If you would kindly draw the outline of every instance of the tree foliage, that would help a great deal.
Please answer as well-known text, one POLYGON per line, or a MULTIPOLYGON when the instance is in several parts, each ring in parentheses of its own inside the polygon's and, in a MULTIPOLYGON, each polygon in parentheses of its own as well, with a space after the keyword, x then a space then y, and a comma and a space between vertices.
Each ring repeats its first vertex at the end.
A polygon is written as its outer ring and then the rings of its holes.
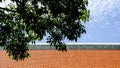
MULTIPOLYGON (((6 51, 7 51, 10 57, 11 55, 13 59, 18 60, 22 60, 26 57, 29 57, 28 49, 29 45, 28 43, 31 42, 35 42, 35 40, 42 40, 44 36, 49 35, 47 39, 47 42, 54 46, 58 50, 62 50, 62 51, 66 50, 66 46, 64 42, 61 41, 65 39, 65 38, 72 41, 77 41, 77 38, 81 37, 81 34, 86 33, 84 25, 84 21, 85 22, 89 20, 89 10, 87 9, 88 1, 86 0, 10 0, 10 3, 5 7, 0 7, 0 46, 3 46, 6 51)), ((6 0, 0 0, 0 2, 2 2, 6 0)))

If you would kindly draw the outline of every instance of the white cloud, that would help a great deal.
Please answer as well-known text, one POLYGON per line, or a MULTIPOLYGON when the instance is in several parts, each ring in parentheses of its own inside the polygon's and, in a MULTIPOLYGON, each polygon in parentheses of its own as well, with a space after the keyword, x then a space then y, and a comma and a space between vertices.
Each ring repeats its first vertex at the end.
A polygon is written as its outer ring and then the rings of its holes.
POLYGON ((85 35, 84 34, 80 40, 79 38, 80 42, 82 39, 82 42, 118 42, 120 37, 119 33, 120 35, 120 4, 119 6, 120 0, 89 0, 89 7, 88 7, 90 10, 90 17, 92 18, 89 22, 85 24, 87 32, 85 35))
POLYGON ((119 6, 120 0, 89 0, 89 8, 91 12, 91 14, 92 22, 104 24, 102 22, 104 22, 105 24, 106 20, 107 22, 108 20, 107 25, 109 21, 110 23, 111 20, 108 19, 114 19, 119 16, 117 15, 120 15, 120 11, 119 13, 120 9, 120 4, 119 6))
POLYGON ((111 0, 96 0, 98 1, 94 0, 89 0, 89 7, 93 15, 94 14, 96 16, 100 15, 100 14, 104 15, 102 14, 106 14, 110 12, 114 11, 115 8, 120 8, 119 4, 120 2, 120 0, 113 0, 115 1, 111 0))
POLYGON ((0 7, 6 7, 10 2, 10 0, 6 0, 1 3, 0 1, 0 7))

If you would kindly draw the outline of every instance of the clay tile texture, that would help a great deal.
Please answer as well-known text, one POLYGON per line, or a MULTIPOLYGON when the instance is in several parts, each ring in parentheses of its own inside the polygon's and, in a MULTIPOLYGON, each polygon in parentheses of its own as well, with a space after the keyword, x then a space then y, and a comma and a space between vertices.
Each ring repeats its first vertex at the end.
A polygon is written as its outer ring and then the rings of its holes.
POLYGON ((5 51, 1 50, 0 53, 0 68, 120 68, 120 50, 68 50, 67 52, 63 52, 55 50, 30 50, 29 52, 31 55, 31 57, 22 61, 17 62, 13 60, 9 57, 7 55, 5 51))

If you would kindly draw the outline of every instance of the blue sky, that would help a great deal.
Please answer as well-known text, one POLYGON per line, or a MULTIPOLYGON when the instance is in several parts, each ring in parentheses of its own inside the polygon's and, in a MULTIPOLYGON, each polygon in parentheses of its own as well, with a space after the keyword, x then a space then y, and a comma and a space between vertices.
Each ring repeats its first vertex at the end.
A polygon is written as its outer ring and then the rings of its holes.
MULTIPOLYGON (((81 43, 119 43, 120 41, 120 4, 119 6, 120 0, 89 0, 89 4, 88 8, 89 8, 91 12, 90 11, 90 16, 91 20, 85 24, 86 29, 87 33, 82 35, 82 37, 78 39, 78 41, 76 42, 81 43)), ((70 43, 70 42, 74 43, 73 42, 68 40, 64 40, 64 42, 70 43)), ((41 41, 40 42, 44 43, 42 42, 46 42, 46 41, 45 39, 41 41)))
POLYGON ((91 12, 90 14, 91 20, 85 24, 87 33, 83 35, 82 36, 79 40, 78 38, 78 42, 85 42, 100 43, 119 43, 120 41, 120 4, 119 6, 120 0, 89 0, 89 8, 91 12))

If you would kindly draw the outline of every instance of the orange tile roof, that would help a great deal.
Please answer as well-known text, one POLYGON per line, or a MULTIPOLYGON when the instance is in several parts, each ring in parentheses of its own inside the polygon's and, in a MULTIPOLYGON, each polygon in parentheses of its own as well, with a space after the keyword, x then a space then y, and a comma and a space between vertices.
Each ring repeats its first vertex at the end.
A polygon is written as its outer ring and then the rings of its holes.
POLYGON ((0 51, 0 68, 120 68, 120 50, 68 50, 67 52, 63 52, 54 50, 30 50, 31 57, 22 61, 17 62, 8 57, 5 51, 0 51))

